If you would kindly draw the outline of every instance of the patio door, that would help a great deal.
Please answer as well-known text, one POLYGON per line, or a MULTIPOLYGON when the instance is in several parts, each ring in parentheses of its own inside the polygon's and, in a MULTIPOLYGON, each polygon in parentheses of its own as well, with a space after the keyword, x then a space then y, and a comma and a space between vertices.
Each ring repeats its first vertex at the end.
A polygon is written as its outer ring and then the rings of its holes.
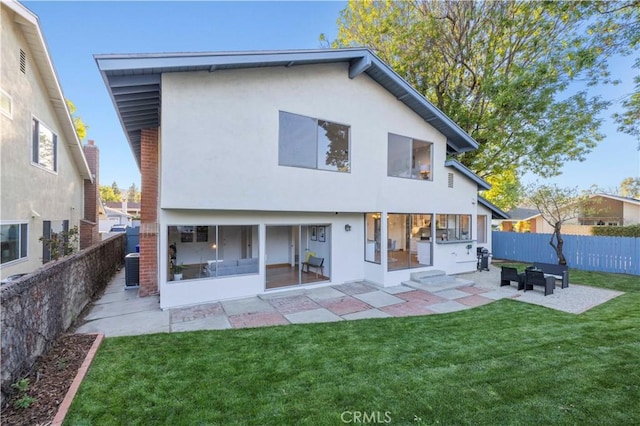
MULTIPOLYGON (((308 270, 303 267, 308 254, 314 254, 318 257, 324 256, 323 252, 318 249, 319 231, 320 225, 267 225, 266 230, 266 260, 265 289, 272 289, 293 286, 329 280, 328 268, 317 269, 312 267, 308 270)), ((330 245, 330 240, 326 234, 331 227, 322 226, 322 242, 330 245)))

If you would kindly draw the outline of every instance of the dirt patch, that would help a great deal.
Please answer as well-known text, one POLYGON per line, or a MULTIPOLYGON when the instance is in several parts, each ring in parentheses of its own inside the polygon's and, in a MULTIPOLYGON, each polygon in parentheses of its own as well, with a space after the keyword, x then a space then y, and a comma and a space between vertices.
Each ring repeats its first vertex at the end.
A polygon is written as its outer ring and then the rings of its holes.
POLYGON ((0 423, 4 425, 46 425, 50 424, 92 345, 96 339, 96 335, 80 334, 68 334, 60 337, 49 352, 38 359, 32 371, 25 379, 29 379, 27 385, 22 381, 22 390, 15 389, 16 391, 9 400, 1 415, 0 423))

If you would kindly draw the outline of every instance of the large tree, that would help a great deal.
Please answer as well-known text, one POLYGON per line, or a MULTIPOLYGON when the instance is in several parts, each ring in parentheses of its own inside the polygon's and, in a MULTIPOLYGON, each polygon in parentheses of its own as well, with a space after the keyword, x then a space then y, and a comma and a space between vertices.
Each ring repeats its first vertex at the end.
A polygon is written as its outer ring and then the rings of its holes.
POLYGON ((121 197, 120 195, 115 193, 112 187, 113 186, 102 185, 99 187, 100 197, 103 202, 119 202, 121 201, 121 197))
POLYGON ((140 202, 141 195, 139 190, 136 185, 134 181, 128 189, 126 193, 126 198, 128 202, 140 202))
MULTIPOLYGON (((628 53, 612 42, 622 43, 616 33, 597 34, 588 32, 589 24, 600 23, 600 11, 590 2, 456 1, 351 1, 338 20, 338 38, 331 44, 335 47, 360 45, 370 47, 428 99, 479 142, 480 149, 458 156, 460 161, 482 177, 499 176, 505 169, 519 177, 529 171, 543 177, 558 175, 565 161, 582 160, 603 137, 599 130, 601 112, 610 104, 584 90, 567 90, 573 82, 582 81, 587 85, 610 81, 606 59, 617 52, 628 53)), ((600 24, 599 29, 613 29, 613 23, 629 18, 625 15, 609 14, 609 25, 600 24)))
POLYGON ((85 138, 88 127, 84 122, 81 117, 76 115, 76 107, 71 101, 67 99, 66 102, 73 121, 74 127, 78 136, 81 142, 85 138))

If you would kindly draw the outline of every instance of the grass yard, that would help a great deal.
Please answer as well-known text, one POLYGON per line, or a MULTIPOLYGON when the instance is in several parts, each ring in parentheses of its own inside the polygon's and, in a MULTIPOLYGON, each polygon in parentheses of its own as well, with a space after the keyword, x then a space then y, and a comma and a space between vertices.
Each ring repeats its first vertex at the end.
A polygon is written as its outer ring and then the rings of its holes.
POLYGON ((571 282, 594 285, 628 292, 579 316, 505 299, 466 311, 451 314, 249 329, 163 334, 106 339, 76 397, 65 424, 100 425, 124 424, 131 425, 165 424, 178 425, 338 425, 346 423, 427 424, 522 424, 635 425, 640 423, 640 279, 629 276, 571 271, 571 282))

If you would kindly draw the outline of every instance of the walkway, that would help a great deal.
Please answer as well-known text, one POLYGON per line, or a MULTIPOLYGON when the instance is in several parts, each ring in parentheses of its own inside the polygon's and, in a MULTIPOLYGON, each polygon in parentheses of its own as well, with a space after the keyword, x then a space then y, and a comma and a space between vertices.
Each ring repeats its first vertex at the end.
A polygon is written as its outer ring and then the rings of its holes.
POLYGON ((159 309, 159 296, 138 298, 136 289, 125 290, 124 270, 120 271, 110 283, 102 297, 94 303, 81 326, 77 328, 76 333, 104 333, 107 337, 156 333, 253 327, 279 325, 421 315, 455 312, 490 303, 499 299, 508 298, 573 313, 580 313, 623 293, 572 284, 566 289, 557 288, 553 295, 546 296, 540 291, 518 291, 515 286, 499 287, 500 268, 493 266, 489 272, 476 272, 459 276, 471 283, 428 290, 401 285, 384 289, 364 282, 359 282, 312 289, 296 289, 237 300, 212 303, 163 311, 159 309))

